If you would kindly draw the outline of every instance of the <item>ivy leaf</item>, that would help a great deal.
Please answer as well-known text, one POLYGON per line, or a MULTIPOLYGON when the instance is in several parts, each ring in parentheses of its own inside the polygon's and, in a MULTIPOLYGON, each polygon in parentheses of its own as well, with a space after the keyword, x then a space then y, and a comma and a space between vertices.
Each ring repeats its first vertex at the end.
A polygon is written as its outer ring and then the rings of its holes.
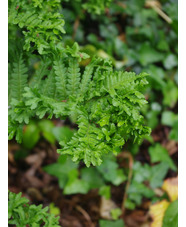
POLYGON ((164 57, 162 53, 158 52, 152 47, 151 47, 149 43, 145 43, 142 45, 141 46, 138 52, 138 54, 139 62, 143 65, 141 66, 146 66, 151 63, 158 62, 162 60, 163 60, 164 57))
POLYGON ((149 149, 149 154, 151 158, 151 162, 154 163, 162 161, 166 162, 172 170, 176 171, 177 169, 177 168, 172 160, 169 155, 168 151, 158 143, 156 143, 155 146, 151 146, 149 149))
POLYGON ((54 144, 55 142, 55 138, 52 132, 52 130, 54 127, 54 125, 52 121, 45 119, 42 120, 38 123, 39 127, 42 132, 43 135, 45 139, 49 141, 50 143, 54 144))
POLYGON ((178 59, 177 58, 174 54, 169 54, 164 60, 163 62, 166 69, 170 70, 171 69, 177 66, 178 59))
POLYGON ((118 169, 118 164, 113 160, 109 159, 105 159, 101 165, 96 167, 97 169, 102 175, 105 180, 114 184, 115 185, 119 185, 127 179, 122 170, 123 169, 118 169))
POLYGON ((177 200, 173 202, 168 206, 168 207, 166 211, 163 219, 163 223, 162 227, 178 227, 178 200, 177 200))
POLYGON ((74 194, 78 193, 85 194, 89 191, 89 186, 88 182, 87 182, 84 180, 78 179, 78 170, 76 169, 69 171, 68 178, 69 178, 64 188, 64 194, 74 194))
POLYGON ((171 80, 169 80, 166 85, 163 89, 163 94, 164 96, 163 103, 165 106, 174 107, 178 99, 178 88, 175 83, 171 80))
POLYGON ((111 215, 114 220, 117 220, 122 213, 122 212, 120 208, 116 208, 111 210, 111 215))
POLYGON ((149 179, 150 183, 150 186, 154 189, 158 187, 162 186, 164 177, 165 177, 168 171, 169 167, 169 165, 167 163, 163 162, 162 163, 155 165, 151 167, 151 174, 149 179))
POLYGON ((98 171, 95 167, 91 167, 89 168, 85 168, 81 169, 81 179, 89 183, 89 189, 99 188, 104 185, 104 183, 103 179, 98 171))
POLYGON ((30 149, 31 149, 36 145, 40 138, 40 131, 36 123, 33 122, 26 126, 26 127, 23 134, 23 144, 25 148, 30 149))
POLYGON ((164 111, 162 114, 162 119, 161 120, 162 124, 172 127, 174 125, 175 121, 179 120, 178 119, 178 115, 175 114, 171 111, 164 111))
POLYGON ((44 167, 43 166, 44 171, 45 171, 49 174, 58 178, 59 182, 59 184, 60 188, 64 188, 68 180, 68 175, 70 171, 75 169, 77 168, 77 164, 75 163, 70 159, 67 156, 63 155, 58 159, 58 163, 51 164, 44 167))
POLYGON ((54 134, 56 140, 62 142, 62 140, 65 145, 72 137, 74 132, 72 131, 74 130, 72 130, 67 127, 63 126, 64 127, 55 127, 52 129, 52 133, 54 134))

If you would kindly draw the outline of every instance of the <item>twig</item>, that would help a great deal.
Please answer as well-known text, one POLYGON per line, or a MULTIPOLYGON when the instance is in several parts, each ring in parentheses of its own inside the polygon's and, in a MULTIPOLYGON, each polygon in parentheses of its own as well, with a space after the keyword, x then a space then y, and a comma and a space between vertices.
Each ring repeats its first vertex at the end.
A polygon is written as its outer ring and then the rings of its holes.
POLYGON ((82 212, 82 214, 89 223, 89 225, 90 227, 94 227, 94 224, 93 224, 89 215, 81 206, 77 205, 76 208, 81 214, 82 212))
POLYGON ((132 177, 133 165, 133 159, 132 155, 128 152, 123 152, 117 156, 125 159, 128 159, 129 161, 129 169, 128 180, 126 185, 125 190, 123 197, 121 211, 122 209, 122 215, 120 216, 124 217, 125 211, 125 204, 127 197, 127 192, 131 182, 132 177))
POLYGON ((166 22, 170 24, 172 23, 172 19, 166 14, 162 11, 160 7, 160 3, 157 1, 151 0, 147 0, 145 5, 147 6, 145 7, 150 7, 154 9, 166 22))
MULTIPOLYGON (((146 0, 145 5, 146 7, 153 8, 166 22, 170 24, 172 23, 172 19, 166 14, 164 13, 160 7, 162 6, 160 5, 159 1, 155 0, 146 0)), ((127 5, 121 2, 118 2, 117 4, 124 9, 128 8, 127 7, 127 5)))
POLYGON ((78 16, 75 21, 73 28, 73 30, 74 30, 72 35, 72 39, 74 39, 78 28, 79 26, 79 21, 80 23, 79 18, 79 16, 78 16))

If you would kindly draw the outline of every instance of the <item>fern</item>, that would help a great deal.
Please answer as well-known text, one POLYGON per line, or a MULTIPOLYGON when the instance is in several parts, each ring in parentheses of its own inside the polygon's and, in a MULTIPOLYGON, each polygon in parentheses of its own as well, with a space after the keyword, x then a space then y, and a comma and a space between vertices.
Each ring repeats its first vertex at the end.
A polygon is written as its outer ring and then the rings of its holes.
POLYGON ((67 91, 66 87, 67 81, 67 70, 63 62, 63 59, 59 58, 57 58, 54 62, 54 68, 56 76, 55 75, 56 81, 56 87, 59 100, 65 100, 67 96, 67 91))
POLYGON ((9 0, 9 26, 13 25, 17 25, 21 28, 27 29, 23 31, 25 38, 25 42, 24 49, 28 51, 31 47, 31 43, 35 44, 34 48, 36 48, 40 54, 43 54, 52 51, 49 49, 55 49, 55 45, 60 39, 63 33, 65 33, 63 26, 64 26, 64 21, 61 14, 57 12, 60 8, 60 1, 58 0, 43 1, 43 0, 32 1, 22 0, 9 0))
POLYGON ((78 93, 80 78, 80 71, 79 73, 80 69, 77 61, 75 58, 71 58, 69 61, 68 73, 67 76, 68 76, 67 81, 67 94, 73 96, 78 93))
POLYGON ((30 205, 28 204, 29 200, 24 197, 21 197, 21 193, 17 194, 13 193, 14 192, 9 192, 8 197, 9 201, 8 202, 8 223, 15 226, 24 227, 28 225, 37 227, 41 226, 48 227, 58 227, 60 226, 58 221, 59 217, 56 217, 52 214, 50 214, 46 211, 48 211, 48 207, 42 208, 42 205, 37 206, 35 205, 30 205))
POLYGON ((51 61, 47 58, 44 57, 39 63, 39 65, 34 74, 32 79, 31 84, 32 87, 37 87, 35 88, 40 89, 42 86, 42 81, 43 83, 42 79, 44 78, 44 76, 48 75, 49 71, 48 69, 51 64, 51 61))
POLYGON ((11 75, 10 74, 11 80, 11 85, 10 89, 11 97, 20 101, 22 100, 22 95, 25 87, 27 83, 27 77, 28 77, 27 73, 27 69, 25 65, 23 60, 22 55, 20 55, 13 64, 11 75))
POLYGON ((81 75, 77 57, 69 57, 60 65, 62 68, 57 67, 57 63, 55 60, 47 77, 43 81, 43 88, 39 90, 36 88, 25 88, 25 91, 23 104, 17 103, 10 112, 13 120, 22 123, 27 123, 29 119, 25 119, 26 116, 30 118, 34 116, 41 118, 47 114, 50 119, 53 116, 63 119, 69 117, 71 121, 78 124, 78 130, 70 142, 66 144, 62 142, 63 146, 58 152, 62 154, 67 154, 71 155, 74 161, 84 160, 87 166, 94 165, 100 165, 102 161, 102 154, 112 152, 116 153, 120 151, 125 142, 132 137, 137 142, 141 140, 143 136, 149 134, 150 131, 148 127, 143 126, 143 118, 140 113, 140 108, 147 103, 140 91, 147 82, 145 78, 148 75, 144 73, 137 75, 134 73, 113 71, 110 62, 94 58, 91 63, 87 66, 81 75), (66 72, 67 82, 63 84, 64 91, 67 91, 66 96, 61 97, 67 99, 63 102, 56 97, 56 93, 61 91, 55 88, 59 87, 58 80, 60 75, 64 78, 62 73, 66 72), (55 69, 55 74, 53 69, 55 69))
MULTIPOLYGON (((70 141, 66 143, 60 142, 62 148, 57 151, 61 154, 67 154, 71 155, 74 161, 78 161, 83 160, 87 166, 101 164, 103 154, 110 152, 116 154, 121 151, 122 147, 128 139, 132 139, 136 142, 140 142, 144 137, 150 133, 150 129, 144 125, 143 117, 140 112, 141 108, 147 103, 141 91, 147 83, 146 76, 148 74, 142 73, 138 75, 130 72, 114 71, 112 62, 94 57, 90 63, 84 69, 80 67, 79 62, 89 57, 87 54, 80 52, 80 46, 75 42, 72 47, 67 46, 66 48, 61 46, 60 40, 64 22, 61 18, 61 14, 58 13, 60 1, 56 0, 45 1, 41 0, 34 0, 30 2, 17 0, 10 0, 9 15, 10 29, 13 24, 19 26, 24 33, 25 37, 24 44, 20 43, 19 47, 14 51, 9 50, 10 71, 9 84, 10 88, 9 107, 9 139, 16 138, 18 142, 21 142, 22 136, 22 131, 24 124, 28 124, 30 120, 35 117, 41 119, 45 117, 52 118, 68 119, 77 124, 78 129, 70 141), (33 61, 33 56, 39 60, 35 71, 30 70, 30 62, 33 61), (39 51, 34 56, 32 51, 37 49, 39 51), (29 82, 27 79, 27 67, 29 70, 29 82), (30 50, 30 52, 26 52, 22 49, 30 50), (17 59, 13 64, 13 59, 17 59), (25 61, 23 61, 23 52, 25 61), (33 47, 30 46, 32 41, 33 47)), ((100 1, 97 2, 97 6, 101 5, 105 7, 110 1, 100 1)), ((85 4, 94 4, 91 0, 85 4)))

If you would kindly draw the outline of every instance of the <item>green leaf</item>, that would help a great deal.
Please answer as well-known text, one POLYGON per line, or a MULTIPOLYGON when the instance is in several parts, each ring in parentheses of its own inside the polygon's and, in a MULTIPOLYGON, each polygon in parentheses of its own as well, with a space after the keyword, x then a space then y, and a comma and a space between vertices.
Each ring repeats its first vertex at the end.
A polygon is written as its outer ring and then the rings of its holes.
POLYGON ((164 62, 164 67, 169 70, 177 66, 177 62, 178 62, 177 58, 174 54, 170 54, 164 59, 163 64, 164 62))
POLYGON ((31 149, 36 145, 40 138, 40 131, 36 123, 34 122, 33 122, 26 126, 26 127, 23 134, 23 146, 28 149, 31 149))
POLYGON ((143 43, 145 44, 141 45, 139 50, 138 53, 139 62, 143 65, 141 66, 146 66, 151 63, 158 62, 162 60, 163 60, 164 57, 162 53, 158 52, 148 43, 143 43))
POLYGON ((169 166, 166 162, 162 162, 162 163, 155 165, 151 167, 151 174, 149 178, 150 184, 150 186, 154 189, 162 186, 163 182, 164 179, 168 171, 169 167, 169 166))
POLYGON ((49 207, 49 211, 50 213, 55 215, 56 217, 56 215, 60 215, 60 209, 53 204, 55 203, 50 203, 49 207))
POLYGON ((116 208, 111 210, 111 215, 114 220, 117 220, 122 213, 122 212, 120 208, 116 208))
POLYGON ((123 220, 119 219, 121 220, 114 221, 106 220, 100 220, 99 223, 100 227, 124 227, 125 226, 123 220))
POLYGON ((175 121, 173 125, 172 129, 169 135, 169 139, 171 139, 177 141, 178 141, 178 121, 175 121))
POLYGON ((178 88, 176 84, 171 80, 169 80, 166 85, 163 89, 163 96, 164 94, 163 104, 165 105, 173 108, 175 105, 178 99, 178 88))
POLYGON ((50 143, 54 144, 55 142, 55 138, 52 132, 52 131, 54 127, 54 125, 52 121, 44 119, 45 120, 41 120, 38 124, 41 131, 45 139, 49 141, 50 143))
POLYGON ((106 200, 110 199, 111 195, 111 187, 106 185, 105 185, 101 187, 100 187, 99 191, 99 195, 106 197, 104 198, 106 199, 108 199, 106 200))
POLYGON ((64 155, 63 155, 58 159, 58 163, 51 164, 44 167, 43 166, 44 171, 45 171, 49 174, 57 177, 59 181, 59 184, 60 188, 64 188, 68 180, 68 175, 70 171, 75 169, 76 170, 78 165, 76 164, 68 157, 64 155))
POLYGON ((168 151, 158 143, 156 143, 155 146, 151 146, 149 149, 149 154, 151 158, 151 162, 154 163, 162 161, 168 164, 170 168, 174 170, 175 172, 177 169, 177 168, 172 160, 169 155, 168 151))
POLYGON ((170 111, 164 111, 162 114, 162 119, 161 120, 162 124, 169 126, 173 127, 171 126, 173 126, 176 121, 177 123, 178 117, 178 116, 172 112, 170 111))
POLYGON ((118 164, 113 160, 109 159, 105 159, 103 163, 100 166, 96 167, 106 181, 113 183, 113 184, 118 186, 119 185, 127 179, 122 170, 123 169, 118 169, 118 164))
POLYGON ((153 190, 149 188, 145 185, 143 183, 139 183, 134 181, 132 181, 132 183, 129 188, 127 194, 128 192, 128 198, 133 201, 137 203, 136 204, 140 205, 141 203, 142 198, 143 196, 147 198, 151 198, 155 195, 154 194, 153 190))
POLYGON ((168 207, 166 211, 163 219, 163 223, 162 227, 178 227, 178 200, 177 200, 173 202, 168 206, 168 207))
POLYGON ((65 184, 64 190, 64 194, 74 194, 78 193, 85 194, 89 191, 89 183, 84 180, 78 179, 78 170, 74 169, 69 172, 68 177, 69 178, 66 185, 65 184))
POLYGON ((104 185, 104 183, 103 179, 99 173, 96 169, 95 167, 88 167, 90 168, 85 168, 81 169, 81 179, 89 183, 89 189, 99 188, 104 185))
POLYGON ((61 143, 63 142, 65 144, 72 138, 74 131, 75 130, 72 130, 68 127, 62 126, 64 127, 55 127, 52 129, 52 133, 54 134, 56 140, 61 143))
POLYGON ((136 206, 136 204, 129 199, 127 198, 125 202, 125 207, 130 210, 134 210, 136 206))

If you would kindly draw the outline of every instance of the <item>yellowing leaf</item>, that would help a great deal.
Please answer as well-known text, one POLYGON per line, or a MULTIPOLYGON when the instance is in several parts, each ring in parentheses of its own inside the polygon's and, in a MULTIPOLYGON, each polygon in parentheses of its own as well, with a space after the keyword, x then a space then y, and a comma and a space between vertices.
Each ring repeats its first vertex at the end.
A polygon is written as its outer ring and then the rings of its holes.
POLYGON ((168 207, 170 203, 168 201, 164 200, 162 200, 162 201, 152 205, 150 208, 150 214, 153 220, 153 222, 152 222, 150 227, 162 227, 163 218, 166 210, 168 207))
POLYGON ((162 184, 162 189, 167 192, 168 195, 170 199, 170 201, 174 201, 177 200, 178 196, 178 177, 174 177, 176 178, 170 178, 164 181, 163 186, 162 184))

